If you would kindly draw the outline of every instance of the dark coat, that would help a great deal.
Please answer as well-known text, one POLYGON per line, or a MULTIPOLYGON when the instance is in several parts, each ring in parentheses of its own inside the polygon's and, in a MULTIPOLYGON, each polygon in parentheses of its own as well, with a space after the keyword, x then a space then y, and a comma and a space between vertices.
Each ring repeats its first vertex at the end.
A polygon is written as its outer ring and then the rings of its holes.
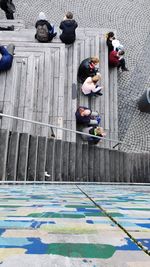
POLYGON ((80 106, 77 110, 75 114, 77 123, 87 125, 90 123, 91 116, 91 112, 92 112, 89 108, 83 107, 80 106), (81 116, 80 112, 79 111, 80 108, 84 108, 84 110, 90 110, 91 111, 89 115, 87 116, 81 116))
POLYGON ((108 47, 108 53, 109 53, 114 50, 114 48, 112 44, 112 39, 111 41, 108 37, 106 43, 108 47))
MULTIPOLYGON (((35 29, 36 28, 40 25, 41 26, 46 25, 48 29, 49 33, 48 32, 49 36, 49 41, 51 41, 53 39, 54 35, 54 29, 51 25, 47 20, 38 20, 35 25, 35 29)), ((35 33, 35 39, 37 35, 35 33)))
POLYGON ((4 11, 6 15, 7 19, 14 19, 13 13, 15 12, 15 6, 12 1, 13 0, 0 0, 0 7, 3 11, 4 9, 4 11))
POLYGON ((13 56, 8 53, 8 51, 3 47, 5 46, 0 46, 0 53, 2 54, 2 58, 0 60, 0 71, 6 71, 10 69, 12 65, 13 60, 13 56))
POLYGON ((76 37, 75 30, 78 26, 77 22, 75 20, 71 20, 67 19, 69 20, 65 20, 61 22, 59 27, 62 31, 62 34, 60 36, 61 41, 66 44, 71 44, 75 41, 76 37))
POLYGON ((90 66, 91 60, 91 58, 86 58, 88 59, 84 59, 81 63, 78 70, 78 76, 79 82, 80 80, 83 84, 84 82, 88 77, 92 77, 95 76, 98 71, 98 69, 94 67, 95 68, 91 68, 90 66))

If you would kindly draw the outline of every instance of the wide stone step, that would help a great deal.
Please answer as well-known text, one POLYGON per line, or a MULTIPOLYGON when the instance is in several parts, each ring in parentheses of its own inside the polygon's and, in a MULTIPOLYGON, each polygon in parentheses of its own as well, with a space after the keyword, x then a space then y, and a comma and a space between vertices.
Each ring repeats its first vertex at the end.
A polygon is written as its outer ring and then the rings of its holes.
MULTIPOLYGON (((3 113, 21 117, 28 119, 40 121, 41 122, 53 124, 60 127, 63 127, 64 103, 64 81, 65 71, 64 67, 65 57, 65 46, 62 44, 43 44, 43 46, 38 43, 34 44, 30 43, 14 43, 16 47, 13 65, 9 72, 1 74, 0 77, 2 88, 0 99, 0 103, 3 113)), ((26 132, 39 135, 50 136, 50 131, 45 127, 33 126, 32 124, 14 121, 6 119, 2 119, 1 126, 3 128, 7 127, 8 129, 22 132, 26 132)), ((62 130, 56 130, 55 134, 58 139, 62 139, 62 130)))
POLYGON ((25 24, 24 20, 19 20, 21 19, 15 20, 17 19, 13 20, 8 20, 0 19, 0 27, 7 27, 13 25, 14 25, 14 30, 16 31, 21 29, 25 29, 25 24))

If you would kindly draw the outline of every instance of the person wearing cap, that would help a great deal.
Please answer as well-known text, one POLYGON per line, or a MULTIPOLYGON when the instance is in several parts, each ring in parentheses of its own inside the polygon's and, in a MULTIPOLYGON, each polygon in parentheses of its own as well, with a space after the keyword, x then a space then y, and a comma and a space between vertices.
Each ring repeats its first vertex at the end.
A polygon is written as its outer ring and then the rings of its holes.
POLYGON ((7 50, 4 46, 0 45, 0 52, 1 56, 0 63, 0 72, 9 70, 10 69, 12 65, 14 52, 15 46, 13 44, 9 44, 7 48, 7 50))

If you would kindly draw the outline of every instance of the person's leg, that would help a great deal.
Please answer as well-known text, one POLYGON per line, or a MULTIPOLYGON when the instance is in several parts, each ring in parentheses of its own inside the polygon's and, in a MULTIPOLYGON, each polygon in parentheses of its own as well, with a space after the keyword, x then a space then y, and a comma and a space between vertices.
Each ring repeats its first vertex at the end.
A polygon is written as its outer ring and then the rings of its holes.
POLYGON ((5 12, 6 18, 9 19, 14 20, 14 17, 13 13, 7 12, 5 12))
POLYGON ((118 67, 119 69, 121 66, 122 71, 128 71, 128 70, 125 65, 125 59, 123 58, 121 59, 120 59, 118 67))
POLYGON ((90 119, 89 125, 98 125, 98 121, 94 119, 90 119))
POLYGON ((91 116, 98 116, 99 115, 97 111, 92 111, 91 116))

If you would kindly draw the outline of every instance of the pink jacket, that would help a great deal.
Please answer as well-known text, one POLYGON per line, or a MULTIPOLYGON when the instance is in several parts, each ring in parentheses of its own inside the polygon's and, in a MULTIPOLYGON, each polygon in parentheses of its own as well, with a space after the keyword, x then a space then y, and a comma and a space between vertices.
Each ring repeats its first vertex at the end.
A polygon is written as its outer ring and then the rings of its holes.
POLYGON ((97 92, 100 88, 97 87, 96 89, 96 86, 93 82, 91 77, 88 77, 83 84, 81 88, 82 92, 86 95, 91 93, 92 92, 97 92))

